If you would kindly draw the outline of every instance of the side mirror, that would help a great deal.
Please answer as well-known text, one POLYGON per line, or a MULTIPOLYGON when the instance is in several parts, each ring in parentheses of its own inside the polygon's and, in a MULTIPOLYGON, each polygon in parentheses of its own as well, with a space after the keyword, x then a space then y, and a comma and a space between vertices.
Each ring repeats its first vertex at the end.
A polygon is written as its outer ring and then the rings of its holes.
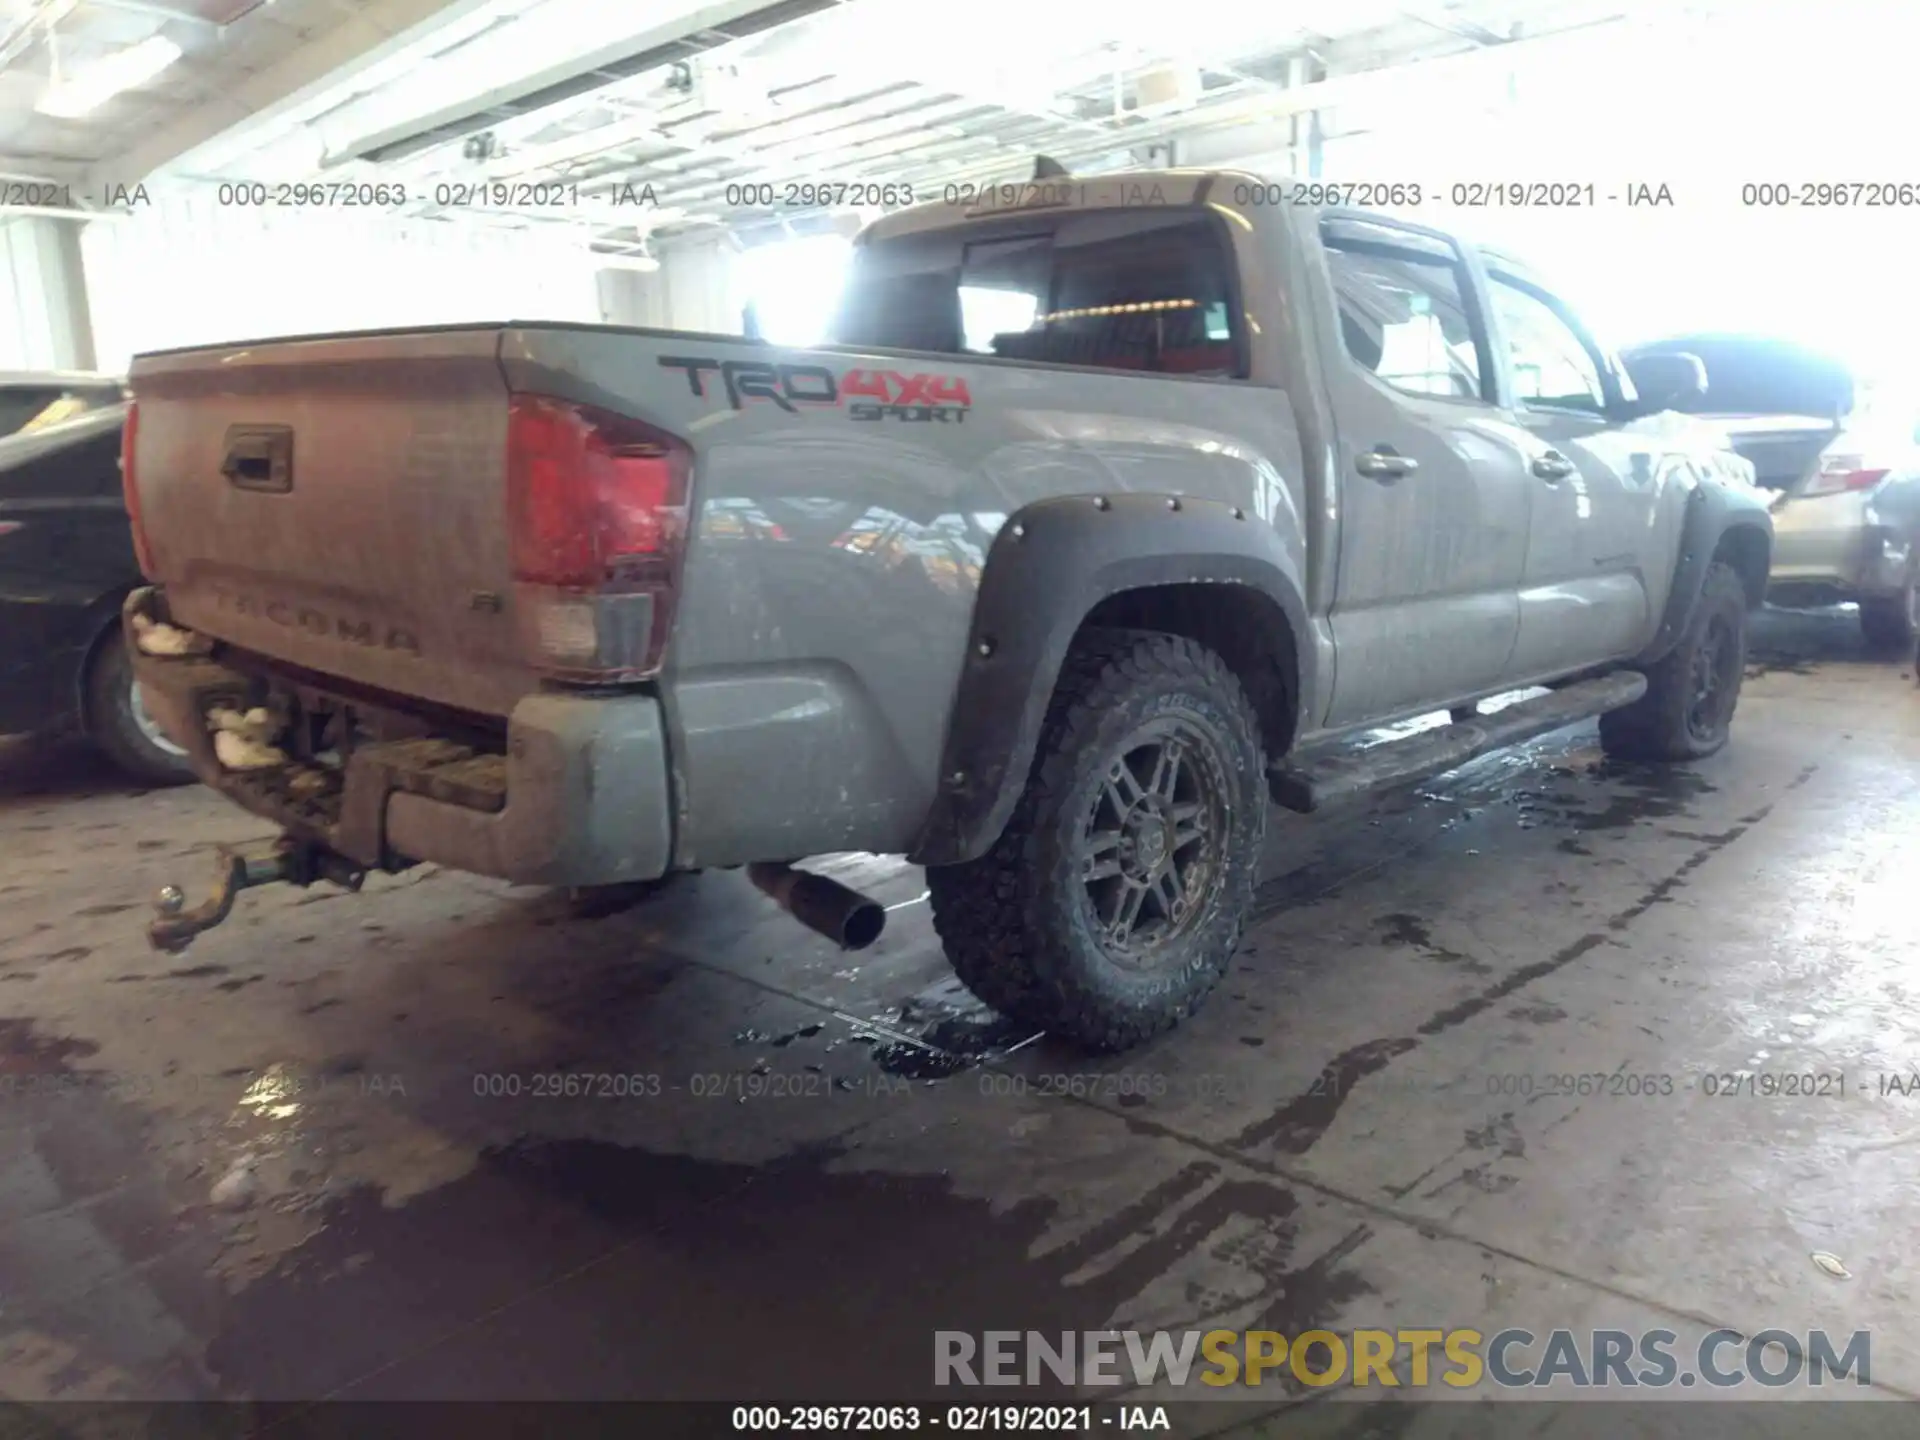
POLYGON ((1708 378, 1704 363, 1697 355, 1681 352, 1645 354, 1627 362, 1627 369, 1640 398, 1640 410, 1649 414, 1671 409, 1685 411, 1708 392, 1708 378))

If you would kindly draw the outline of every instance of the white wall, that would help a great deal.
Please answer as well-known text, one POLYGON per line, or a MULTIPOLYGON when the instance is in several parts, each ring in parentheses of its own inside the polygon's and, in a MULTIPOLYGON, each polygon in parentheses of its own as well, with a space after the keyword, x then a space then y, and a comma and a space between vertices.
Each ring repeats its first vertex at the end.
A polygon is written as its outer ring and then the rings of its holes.
POLYGON ((606 268, 598 271, 597 282, 601 320, 607 324, 653 328, 668 328, 663 297, 656 275, 622 268, 606 268))
POLYGON ((67 222, 31 216, 0 220, 0 369, 93 368, 94 354, 75 238, 67 222))
POLYGON ((729 238, 714 235, 674 246, 664 251, 662 269, 656 275, 669 328, 727 334, 740 333, 743 317, 735 283, 737 253, 729 238))
POLYGON ((600 316, 606 323, 722 334, 741 333, 743 300, 738 288, 738 256, 730 240, 721 235, 703 236, 658 246, 658 271, 604 270, 599 277, 600 316))
POLYGON ((216 207, 197 198, 153 205, 126 222, 89 224, 82 240, 98 355, 103 368, 120 368, 142 350, 282 335, 507 319, 593 321, 601 318, 594 266, 582 238, 569 232, 491 230, 478 225, 320 211, 262 211, 216 207))

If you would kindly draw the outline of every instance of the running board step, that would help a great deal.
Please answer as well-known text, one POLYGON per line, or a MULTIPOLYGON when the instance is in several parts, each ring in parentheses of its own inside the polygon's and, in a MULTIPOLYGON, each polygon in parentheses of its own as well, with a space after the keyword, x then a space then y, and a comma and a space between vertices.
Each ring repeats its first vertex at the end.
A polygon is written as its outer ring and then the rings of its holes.
POLYGON ((1453 770, 1487 753, 1520 743, 1633 703, 1646 693, 1648 680, 1638 671, 1619 671, 1510 705, 1499 711, 1358 750, 1344 749, 1317 757, 1310 752, 1269 768, 1270 787, 1275 802, 1289 809, 1309 814, 1343 800, 1453 770))

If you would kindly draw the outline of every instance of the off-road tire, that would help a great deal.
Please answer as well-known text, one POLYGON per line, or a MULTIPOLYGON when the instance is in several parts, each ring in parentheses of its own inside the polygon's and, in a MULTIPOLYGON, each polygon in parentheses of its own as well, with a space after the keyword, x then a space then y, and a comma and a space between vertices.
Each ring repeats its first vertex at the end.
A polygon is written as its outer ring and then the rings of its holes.
POLYGON ((1913 653, 1920 638, 1920 576, 1910 576, 1906 588, 1896 596, 1864 598, 1859 605, 1859 616, 1863 638, 1870 649, 1880 653, 1904 657, 1913 653))
POLYGON ((1608 755, 1629 760, 1682 761, 1703 758, 1720 750, 1726 743, 1746 665, 1748 600, 1741 577, 1728 565, 1716 562, 1710 568, 1684 634, 1669 655, 1647 669, 1648 691, 1639 701, 1599 717, 1600 742, 1608 755), (1717 681, 1710 708, 1700 694, 1701 667, 1711 668, 1717 681))
POLYGON ((90 662, 85 683, 85 729, 88 737, 116 766, 132 778, 151 786, 168 786, 188 783, 195 778, 185 753, 141 724, 135 709, 133 668, 121 635, 116 629, 101 640, 90 662))
MULTIPOLYGON (((1171 1027, 1194 1011, 1228 971, 1249 908, 1268 820, 1265 760, 1257 716, 1239 683, 1219 655, 1189 639, 1147 630, 1084 631, 1062 667, 1024 790, 1000 838, 977 860, 927 871, 933 922, 957 975, 979 999, 1000 1012, 1095 1054, 1125 1050, 1171 1027), (1203 863, 1173 888, 1185 898, 1185 921, 1161 920, 1169 934, 1135 967, 1105 939, 1090 891, 1094 848, 1087 835, 1118 763, 1171 741, 1193 771, 1178 781, 1216 823, 1203 863)), ((1178 842, 1177 824, 1158 841, 1143 839, 1143 854, 1178 842)))

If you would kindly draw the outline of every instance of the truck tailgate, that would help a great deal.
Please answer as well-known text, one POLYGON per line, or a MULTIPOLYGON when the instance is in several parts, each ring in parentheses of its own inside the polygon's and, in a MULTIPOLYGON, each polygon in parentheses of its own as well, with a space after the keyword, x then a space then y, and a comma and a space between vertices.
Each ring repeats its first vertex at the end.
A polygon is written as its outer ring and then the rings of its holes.
POLYGON ((137 357, 130 374, 137 405, 134 468, 151 564, 175 622, 308 670, 473 711, 502 715, 536 685, 514 642, 505 488, 508 393, 498 358, 502 327, 484 326, 290 340, 137 357))

